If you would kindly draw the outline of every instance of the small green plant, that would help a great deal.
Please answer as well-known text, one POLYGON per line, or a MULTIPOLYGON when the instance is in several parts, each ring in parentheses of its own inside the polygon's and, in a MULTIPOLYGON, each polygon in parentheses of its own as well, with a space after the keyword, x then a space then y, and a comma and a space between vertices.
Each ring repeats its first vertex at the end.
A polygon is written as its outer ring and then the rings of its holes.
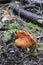
POLYGON ((8 29, 18 29, 19 25, 18 23, 12 23, 11 24, 10 23, 8 27, 10 28, 8 29))
POLYGON ((16 34, 18 30, 17 29, 11 30, 13 29, 6 31, 6 32, 3 36, 2 38, 4 42, 5 42, 10 39, 11 39, 11 36, 13 33, 16 34))
POLYGON ((38 44, 37 48, 40 50, 43 50, 43 44, 38 44))
POLYGON ((36 48, 32 53, 33 56, 38 56, 38 52, 36 48))
POLYGON ((0 55, 3 53, 1 49, 0 51, 0 55))
POLYGON ((30 23, 27 24, 27 27, 34 30, 40 31, 41 30, 41 26, 40 28, 39 26, 34 24, 30 22, 30 23))
POLYGON ((2 28, 5 24, 4 23, 0 23, 0 28, 2 28))
POLYGON ((0 56, 3 52, 2 51, 2 46, 0 44, 0 56))

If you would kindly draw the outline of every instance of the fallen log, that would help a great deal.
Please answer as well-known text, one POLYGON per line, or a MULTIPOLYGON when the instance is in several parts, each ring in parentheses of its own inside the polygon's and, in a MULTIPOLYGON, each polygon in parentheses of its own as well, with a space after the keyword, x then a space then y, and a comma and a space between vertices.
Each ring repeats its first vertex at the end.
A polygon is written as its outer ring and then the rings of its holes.
POLYGON ((11 3, 13 4, 10 4, 10 6, 14 12, 18 13, 18 15, 19 13, 21 17, 22 16, 24 18, 31 20, 33 23, 38 24, 41 26, 43 26, 43 16, 38 15, 29 11, 27 11, 22 8, 18 5, 14 3, 15 4, 11 3))
POLYGON ((43 0, 16 0, 19 1, 22 3, 26 3, 30 4, 35 3, 40 3, 38 4, 42 3, 43 5, 43 0))
POLYGON ((7 3, 11 2, 11 0, 0 0, 0 3, 7 3))
POLYGON ((27 3, 27 4, 31 3, 31 0, 14 0, 17 1, 21 2, 21 4, 23 4, 27 3))

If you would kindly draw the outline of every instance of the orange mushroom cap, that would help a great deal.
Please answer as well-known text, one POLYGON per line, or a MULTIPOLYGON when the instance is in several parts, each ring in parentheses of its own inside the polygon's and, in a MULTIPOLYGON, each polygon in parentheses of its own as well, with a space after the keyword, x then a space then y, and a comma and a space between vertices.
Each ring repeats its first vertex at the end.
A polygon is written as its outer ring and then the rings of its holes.
POLYGON ((37 47, 37 43, 31 34, 24 31, 19 31, 21 32, 18 32, 16 36, 18 39, 15 40, 15 45, 22 48, 23 49, 27 49, 29 47, 36 48, 37 47))
POLYGON ((19 38, 15 41, 15 45, 22 48, 23 49, 27 49, 28 45, 29 45, 28 42, 28 38, 19 38))
POLYGON ((28 35, 28 33, 24 31, 19 31, 16 35, 17 38, 21 38, 27 35, 28 35))

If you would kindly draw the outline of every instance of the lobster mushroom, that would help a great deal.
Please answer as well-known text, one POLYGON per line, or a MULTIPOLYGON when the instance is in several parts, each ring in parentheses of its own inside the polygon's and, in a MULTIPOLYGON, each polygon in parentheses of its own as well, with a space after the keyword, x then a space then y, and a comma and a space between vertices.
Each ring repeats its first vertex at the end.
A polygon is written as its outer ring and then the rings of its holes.
POLYGON ((37 42, 36 41, 31 34, 24 31, 19 31, 16 35, 17 38, 14 43, 17 47, 20 47, 24 50, 31 47, 32 48, 36 48, 37 46, 37 42))

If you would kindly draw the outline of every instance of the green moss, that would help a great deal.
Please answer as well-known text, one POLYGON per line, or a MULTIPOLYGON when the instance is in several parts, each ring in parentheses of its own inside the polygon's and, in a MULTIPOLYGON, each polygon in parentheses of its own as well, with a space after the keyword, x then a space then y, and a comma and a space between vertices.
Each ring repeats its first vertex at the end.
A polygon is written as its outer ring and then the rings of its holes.
POLYGON ((13 23, 9 24, 8 28, 9 26, 9 29, 16 29, 20 26, 19 25, 18 23, 13 23))
POLYGON ((3 36, 2 38, 4 43, 5 42, 10 39, 11 39, 11 36, 13 33, 16 34, 18 30, 17 29, 11 30, 13 29, 6 31, 6 32, 3 36))
POLYGON ((39 45, 37 46, 38 50, 43 50, 43 44, 39 43, 41 44, 37 44, 39 45))
POLYGON ((32 53, 33 56, 38 56, 38 52, 36 48, 32 53))
POLYGON ((27 24, 27 27, 34 30, 40 31, 41 30, 41 26, 40 28, 39 26, 34 24, 30 22, 30 23, 27 24))
POLYGON ((4 23, 0 23, 0 28, 2 28, 5 24, 4 23))
POLYGON ((3 53, 1 49, 0 51, 0 55, 3 53))

